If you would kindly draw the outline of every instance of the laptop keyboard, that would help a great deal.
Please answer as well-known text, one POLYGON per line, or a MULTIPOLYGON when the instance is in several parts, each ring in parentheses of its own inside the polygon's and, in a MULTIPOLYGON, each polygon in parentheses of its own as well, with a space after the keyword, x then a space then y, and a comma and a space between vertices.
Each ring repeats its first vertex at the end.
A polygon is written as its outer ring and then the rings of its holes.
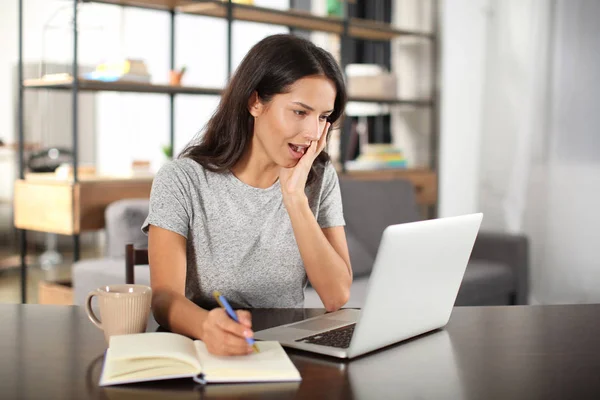
POLYGON ((355 323, 347 326, 329 331, 295 340, 296 342, 300 342, 327 346, 339 348, 348 348, 354 331, 355 323))

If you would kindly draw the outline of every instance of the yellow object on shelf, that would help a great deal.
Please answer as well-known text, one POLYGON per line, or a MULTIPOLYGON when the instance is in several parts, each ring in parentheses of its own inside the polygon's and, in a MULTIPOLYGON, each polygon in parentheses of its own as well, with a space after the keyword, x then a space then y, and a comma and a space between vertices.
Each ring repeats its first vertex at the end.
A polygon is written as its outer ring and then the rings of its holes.
POLYGON ((145 64, 142 60, 128 59, 123 60, 111 61, 99 64, 96 68, 96 71, 101 72, 106 72, 123 75, 130 74, 138 74, 145 75, 149 73, 145 64))

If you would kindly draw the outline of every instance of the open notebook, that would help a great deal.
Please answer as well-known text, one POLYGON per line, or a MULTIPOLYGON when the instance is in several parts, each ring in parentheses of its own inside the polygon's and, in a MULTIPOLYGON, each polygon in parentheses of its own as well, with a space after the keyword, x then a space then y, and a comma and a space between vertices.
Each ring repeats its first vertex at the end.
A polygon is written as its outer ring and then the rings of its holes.
POLYGON ((106 353, 99 386, 105 386, 146 381, 191 377, 198 383, 229 382, 256 382, 301 381, 300 374, 279 343, 275 341, 256 342, 261 352, 249 355, 224 357, 212 355, 208 352, 204 343, 198 340, 193 340, 178 334, 163 332, 148 333, 112 336, 106 353))

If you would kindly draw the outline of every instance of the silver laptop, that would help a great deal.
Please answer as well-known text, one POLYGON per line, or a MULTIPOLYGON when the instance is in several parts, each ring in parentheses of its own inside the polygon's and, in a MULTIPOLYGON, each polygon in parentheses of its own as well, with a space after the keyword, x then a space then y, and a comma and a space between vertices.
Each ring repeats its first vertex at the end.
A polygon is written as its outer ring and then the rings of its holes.
POLYGON ((374 265, 369 280, 363 310, 345 309, 301 321, 256 332, 255 338, 261 340, 277 340, 284 346, 341 358, 352 358, 445 326, 448 322, 482 219, 482 213, 416 222, 389 226, 384 230, 374 265))

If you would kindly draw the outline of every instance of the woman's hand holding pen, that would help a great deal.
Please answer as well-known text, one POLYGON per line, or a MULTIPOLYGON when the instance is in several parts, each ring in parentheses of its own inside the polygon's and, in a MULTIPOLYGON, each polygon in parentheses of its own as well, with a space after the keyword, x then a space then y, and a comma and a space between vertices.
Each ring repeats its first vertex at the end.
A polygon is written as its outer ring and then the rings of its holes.
POLYGON ((307 179, 313 163, 317 157, 326 146, 327 134, 332 123, 327 122, 318 140, 312 142, 298 162, 293 168, 281 168, 279 175, 280 183, 285 205, 299 198, 301 199, 306 197, 305 192, 305 188, 307 179))
POLYGON ((242 310, 235 311, 240 322, 238 323, 229 317, 224 308, 215 308, 209 312, 207 317, 203 323, 203 335, 202 340, 206 345, 209 352, 216 355, 230 356, 235 355, 245 355, 253 352, 252 346, 247 343, 246 338, 253 337, 251 318, 250 312, 242 310))

